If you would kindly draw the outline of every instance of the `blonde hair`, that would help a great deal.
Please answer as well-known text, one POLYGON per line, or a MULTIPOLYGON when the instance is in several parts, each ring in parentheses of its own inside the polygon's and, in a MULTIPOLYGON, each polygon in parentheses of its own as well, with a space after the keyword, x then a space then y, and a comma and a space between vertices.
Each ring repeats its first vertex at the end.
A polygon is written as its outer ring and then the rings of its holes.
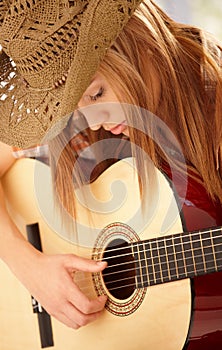
MULTIPOLYGON (((132 17, 106 55, 99 68, 99 72, 105 77, 119 98, 121 102, 141 107, 157 116, 165 123, 177 138, 191 173, 197 181, 202 182, 212 199, 222 198, 222 178, 221 174, 222 156, 222 102, 221 93, 222 89, 221 54, 221 46, 207 34, 198 28, 177 23, 166 15, 154 2, 148 0, 143 3, 132 17)), ((148 154, 158 168, 162 168, 163 161, 167 161, 165 154, 152 138, 147 136, 147 132, 152 133, 153 125, 149 126, 148 120, 142 113, 135 116, 130 114, 126 117, 135 128, 130 128, 130 141, 148 154)), ((68 143, 63 152, 63 160, 57 168, 55 177, 57 189, 65 205, 71 210, 69 192, 67 185, 68 175, 70 182, 70 189, 72 178, 68 174, 73 167, 73 160, 69 157, 73 151, 68 143)), ((152 178, 143 159, 143 153, 133 150, 144 183, 152 178)), ((176 158, 173 165, 183 172, 186 167, 176 158)), ((94 140, 98 138, 98 133, 93 133, 94 140)))

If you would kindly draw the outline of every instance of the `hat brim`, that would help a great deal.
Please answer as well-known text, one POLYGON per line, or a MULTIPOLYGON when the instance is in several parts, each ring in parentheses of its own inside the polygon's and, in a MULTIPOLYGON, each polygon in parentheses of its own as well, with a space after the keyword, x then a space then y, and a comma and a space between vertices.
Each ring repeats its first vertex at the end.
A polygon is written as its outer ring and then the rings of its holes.
POLYGON ((1 102, 0 109, 1 120, 0 127, 0 140, 5 143, 22 148, 28 147, 48 141, 53 138, 65 128, 69 119, 71 113, 75 110, 82 95, 90 83, 92 78, 98 69, 101 61, 110 47, 130 18, 141 1, 142 0, 134 0, 130 2, 126 0, 119 1, 105 0, 94 0, 89 2, 83 17, 82 17, 77 48, 72 60, 71 61, 66 80, 61 85, 48 89, 34 89, 30 87, 22 77, 9 57, 7 58, 3 50, 0 55, 0 62, 4 59, 5 64, 1 74, 1 80, 5 82, 2 86, 0 83, 0 98, 1 102), (105 16, 104 11, 109 15, 105 16))

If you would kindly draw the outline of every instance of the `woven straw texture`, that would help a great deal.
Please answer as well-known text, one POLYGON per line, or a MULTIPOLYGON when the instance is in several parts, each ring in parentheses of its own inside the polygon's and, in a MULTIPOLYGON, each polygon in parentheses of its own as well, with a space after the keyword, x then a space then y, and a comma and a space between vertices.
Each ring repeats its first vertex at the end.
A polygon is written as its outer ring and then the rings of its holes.
POLYGON ((59 133, 66 125, 71 112, 75 109, 79 100, 89 84, 107 50, 116 38, 142 0, 79 0, 75 1, 59 0, 0 0, 0 43, 2 47, 0 54, 0 140, 8 144, 19 147, 28 147, 49 139, 59 133))

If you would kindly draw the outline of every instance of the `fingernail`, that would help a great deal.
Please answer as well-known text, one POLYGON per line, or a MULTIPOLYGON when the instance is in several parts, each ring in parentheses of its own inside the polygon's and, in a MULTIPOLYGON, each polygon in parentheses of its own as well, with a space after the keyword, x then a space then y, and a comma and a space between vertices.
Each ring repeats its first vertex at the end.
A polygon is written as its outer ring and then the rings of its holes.
POLYGON ((104 261, 97 261, 97 265, 102 266, 104 266, 104 264, 108 264, 104 261))

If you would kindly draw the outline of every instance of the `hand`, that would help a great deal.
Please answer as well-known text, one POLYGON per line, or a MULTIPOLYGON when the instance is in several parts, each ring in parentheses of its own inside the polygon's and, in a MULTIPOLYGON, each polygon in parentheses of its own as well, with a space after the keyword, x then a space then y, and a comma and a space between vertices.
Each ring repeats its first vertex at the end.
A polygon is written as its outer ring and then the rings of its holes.
POLYGON ((93 300, 91 300, 83 294, 73 280, 73 273, 77 271, 96 272, 102 271, 106 266, 106 262, 98 262, 91 260, 82 258, 71 254, 63 255, 46 255, 42 253, 34 254, 34 255, 26 268, 19 277, 20 280, 30 292, 40 303, 48 313, 69 327, 76 329, 89 323, 97 319, 101 314, 104 308, 107 297, 105 296, 101 296, 93 300))

